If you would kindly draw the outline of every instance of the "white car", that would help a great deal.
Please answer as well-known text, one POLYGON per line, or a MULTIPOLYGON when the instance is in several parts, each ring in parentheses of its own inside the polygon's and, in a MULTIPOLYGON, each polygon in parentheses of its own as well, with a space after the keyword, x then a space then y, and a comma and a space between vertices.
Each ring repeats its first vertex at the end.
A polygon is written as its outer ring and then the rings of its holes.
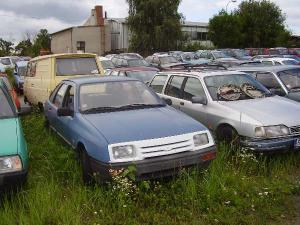
POLYGON ((109 58, 103 57, 100 56, 99 58, 100 64, 101 62, 102 68, 103 68, 105 73, 108 71, 110 71, 110 70, 115 68, 115 66, 111 60, 109 58))
POLYGON ((258 59, 262 64, 274 66, 277 65, 299 65, 299 64, 295 59, 289 58, 279 58, 275 57, 273 58, 266 58, 258 59))

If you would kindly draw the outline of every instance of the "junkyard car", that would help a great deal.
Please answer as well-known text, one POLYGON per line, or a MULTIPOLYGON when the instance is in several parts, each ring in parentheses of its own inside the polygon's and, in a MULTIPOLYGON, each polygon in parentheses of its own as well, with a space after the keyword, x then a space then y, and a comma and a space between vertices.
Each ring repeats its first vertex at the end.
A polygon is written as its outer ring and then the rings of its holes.
POLYGON ((110 59, 109 59, 105 57, 99 57, 100 62, 102 67, 104 71, 104 73, 105 73, 109 71, 110 71, 110 70, 115 68, 115 66, 110 59))
POLYGON ((101 77, 75 78, 63 81, 56 88, 45 105, 45 114, 46 120, 55 131, 79 153, 82 164, 84 182, 89 182, 93 173, 102 180, 109 179, 114 171, 126 168, 130 165, 136 165, 136 176, 140 179, 171 175, 180 167, 208 164, 215 156, 215 144, 209 131, 200 123, 167 105, 149 88, 140 81, 134 79, 108 76, 110 77, 101 77))
POLYGON ((19 61, 15 63, 15 69, 14 76, 16 84, 17 91, 20 93, 24 93, 23 92, 24 76, 26 72, 28 61, 19 61))
POLYGON ((1 187, 14 185, 23 182, 26 178, 28 170, 28 155, 26 141, 25 141, 20 121, 17 114, 24 114, 30 111, 23 108, 18 112, 6 86, 0 77, 0 140, 0 185, 1 187))
POLYGON ((34 58, 29 61, 25 77, 24 84, 24 101, 32 104, 37 105, 42 109, 43 108, 43 104, 48 98, 50 94, 59 82, 66 78, 79 76, 96 75, 104 74, 103 70, 98 59, 97 55, 93 54, 83 53, 79 54, 73 53, 67 53, 65 54, 57 54, 41 56, 34 58))
POLYGON ((241 67, 235 67, 230 69, 248 73, 252 75, 256 79, 266 87, 274 94, 281 96, 300 102, 300 66, 272 66, 270 67, 253 67, 249 68, 241 67))
POLYGON ((192 64, 193 65, 206 64, 211 62, 211 60, 206 59, 198 57, 198 55, 193 52, 186 52, 182 53, 179 57, 179 61, 183 62, 184 63, 192 64))
POLYGON ((149 64, 161 70, 169 70, 176 67, 190 64, 188 63, 183 63, 179 61, 173 56, 166 54, 154 54, 150 56, 149 56, 145 59, 149 64))
POLYGON ((272 93, 251 76, 241 72, 229 71, 211 71, 160 73, 153 78, 150 85, 161 97, 172 101, 174 107, 186 113, 199 121, 205 125, 216 134, 218 140, 233 140, 254 151, 261 152, 289 150, 299 149, 300 145, 300 104, 294 101, 277 96, 272 95, 272 93))
POLYGON ((116 67, 132 67, 151 66, 142 58, 140 58, 140 57, 133 54, 120 54, 115 56, 111 59, 113 63, 116 67))
POLYGON ((152 67, 126 67, 122 68, 117 68, 107 72, 106 75, 119 76, 123 76, 132 78, 140 80, 145 83, 149 83, 151 81, 155 74, 159 72, 160 71, 156 68, 152 67))

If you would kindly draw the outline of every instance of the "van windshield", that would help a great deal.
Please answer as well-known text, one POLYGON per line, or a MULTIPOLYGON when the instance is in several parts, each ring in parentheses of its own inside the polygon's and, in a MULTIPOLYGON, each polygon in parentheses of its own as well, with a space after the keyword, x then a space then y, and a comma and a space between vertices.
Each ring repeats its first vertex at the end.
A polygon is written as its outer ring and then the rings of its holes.
POLYGON ((79 75, 90 75, 94 74, 99 73, 97 65, 95 58, 91 57, 85 57, 83 58, 57 58, 56 61, 56 66, 57 64, 56 71, 56 75, 59 76, 79 75))

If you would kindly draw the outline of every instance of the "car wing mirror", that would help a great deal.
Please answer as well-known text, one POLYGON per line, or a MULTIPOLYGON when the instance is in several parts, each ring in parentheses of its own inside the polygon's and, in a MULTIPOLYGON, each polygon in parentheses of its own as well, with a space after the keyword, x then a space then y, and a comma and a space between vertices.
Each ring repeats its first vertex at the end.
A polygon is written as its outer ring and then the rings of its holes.
POLYGON ((193 98, 192 96, 191 102, 194 104, 198 104, 207 105, 207 99, 205 97, 201 96, 194 96, 193 98))
POLYGON ((22 106, 19 110, 18 115, 23 116, 31 113, 32 109, 32 107, 30 106, 22 106))
POLYGON ((57 116, 60 117, 64 117, 69 116, 73 117, 74 113, 74 111, 68 108, 67 108, 61 107, 63 108, 58 108, 57 111, 57 116))
POLYGON ((273 94, 280 96, 285 96, 286 94, 282 89, 278 88, 273 88, 269 90, 271 91, 270 92, 273 94))
POLYGON ((164 98, 163 100, 164 100, 166 104, 171 106, 172 104, 172 100, 168 98, 164 98))

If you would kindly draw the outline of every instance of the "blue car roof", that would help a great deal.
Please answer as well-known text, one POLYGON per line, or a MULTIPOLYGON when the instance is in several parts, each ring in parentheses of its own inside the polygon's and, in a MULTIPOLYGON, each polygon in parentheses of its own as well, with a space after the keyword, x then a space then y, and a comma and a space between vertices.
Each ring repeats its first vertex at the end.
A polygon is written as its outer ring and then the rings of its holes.
POLYGON ((74 83, 78 85, 90 83, 101 83, 117 81, 139 81, 139 80, 131 78, 126 77, 110 76, 98 76, 94 75, 92 76, 84 76, 67 79, 63 80, 65 81, 69 81, 74 83))

